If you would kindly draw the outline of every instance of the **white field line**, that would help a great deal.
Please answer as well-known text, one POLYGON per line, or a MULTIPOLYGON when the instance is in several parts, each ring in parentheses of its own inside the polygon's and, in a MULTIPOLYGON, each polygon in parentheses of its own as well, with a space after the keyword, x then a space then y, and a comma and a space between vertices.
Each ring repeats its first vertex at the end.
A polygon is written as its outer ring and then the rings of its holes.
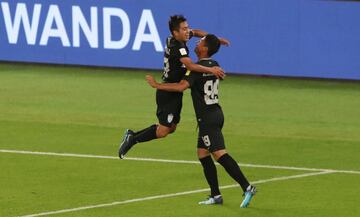
MULTIPOLYGON (((10 153, 19 154, 38 155, 55 156, 70 157, 87 158, 110 159, 115 160, 119 160, 119 158, 114 156, 91 155, 87 154, 60 153, 48 152, 25 151, 21 150, 10 150, 0 149, 0 153, 10 153)), ((360 171, 348 170, 323 169, 319 168, 313 168, 295 167, 285 166, 269 165, 249 164, 245 164, 239 163, 239 166, 244 167, 262 168, 273 169, 288 170, 311 171, 330 171, 339 173, 356 174, 360 174, 360 171)), ((127 157, 125 160, 142 161, 157 162, 168 163, 191 164, 200 164, 199 161, 177 160, 160 159, 146 158, 127 157)))
MULTIPOLYGON (((52 211, 40 213, 21 216, 18 217, 34 217, 50 215, 79 211, 84 210, 114 206, 118 205, 131 203, 150 200, 166 198, 175 197, 179 196, 192 194, 209 191, 208 187, 205 189, 201 189, 190 191, 181 192, 168 194, 158 195, 141 198, 132 199, 123 201, 116 201, 114 202, 101 204, 85 206, 81 207, 52 211)), ((317 172, 301 174, 297 175, 287 176, 280 177, 267 179, 250 182, 253 184, 260 184, 270 182, 294 179, 305 177, 321 175, 325 174, 336 173, 333 171, 320 171, 322 172, 317 172)), ((220 189, 226 189, 230 188, 239 187, 238 183, 233 185, 221 186, 220 189)))

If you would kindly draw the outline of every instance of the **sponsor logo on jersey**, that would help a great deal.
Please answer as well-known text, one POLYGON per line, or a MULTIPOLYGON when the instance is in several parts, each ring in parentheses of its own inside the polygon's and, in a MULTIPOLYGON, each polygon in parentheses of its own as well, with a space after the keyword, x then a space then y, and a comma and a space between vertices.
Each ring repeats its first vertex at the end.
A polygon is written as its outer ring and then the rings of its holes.
POLYGON ((215 78, 215 75, 206 73, 203 73, 202 75, 203 77, 214 76, 215 78))

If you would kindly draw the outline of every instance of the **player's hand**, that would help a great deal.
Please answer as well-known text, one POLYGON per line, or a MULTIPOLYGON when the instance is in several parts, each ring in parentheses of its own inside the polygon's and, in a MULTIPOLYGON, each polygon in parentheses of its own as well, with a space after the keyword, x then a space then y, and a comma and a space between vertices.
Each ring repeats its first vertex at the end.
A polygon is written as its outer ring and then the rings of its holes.
POLYGON ((219 40, 221 45, 230 46, 230 41, 224 38, 219 38, 219 40))
POLYGON ((212 71, 211 73, 216 76, 216 77, 220 79, 225 79, 223 78, 227 75, 225 75, 225 71, 221 68, 217 66, 213 67, 211 67, 211 71, 212 71))
POLYGON ((146 75, 146 80, 151 87, 156 88, 157 83, 155 79, 150 75, 146 75))

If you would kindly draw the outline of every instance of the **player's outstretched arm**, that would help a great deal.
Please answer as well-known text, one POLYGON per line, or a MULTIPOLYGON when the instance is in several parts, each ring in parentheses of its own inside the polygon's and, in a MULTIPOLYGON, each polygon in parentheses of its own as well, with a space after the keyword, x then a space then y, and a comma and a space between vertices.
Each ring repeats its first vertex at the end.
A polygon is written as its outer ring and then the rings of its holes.
POLYGON ((187 57, 184 57, 179 60, 185 65, 185 66, 187 69, 193 72, 206 73, 212 74, 216 76, 218 78, 222 79, 225 77, 225 73, 223 69, 219 67, 206 67, 192 62, 191 58, 187 57))
POLYGON ((194 36, 197 37, 201 38, 207 35, 208 33, 202 30, 198 29, 193 29, 191 30, 194 36))
MULTIPOLYGON (((191 30, 194 36, 197 37, 201 38, 207 35, 208 33, 202 30, 197 29, 193 29, 191 30)), ((229 46, 230 45, 230 41, 224 38, 222 38, 218 37, 219 40, 221 45, 229 46)))
POLYGON ((224 38, 222 38, 218 37, 219 40, 221 45, 230 46, 230 41, 224 38))
POLYGON ((172 92, 182 92, 187 89, 190 85, 189 84, 186 80, 182 80, 178 83, 159 83, 150 75, 146 75, 146 79, 149 85, 154 88, 161 90, 172 92))

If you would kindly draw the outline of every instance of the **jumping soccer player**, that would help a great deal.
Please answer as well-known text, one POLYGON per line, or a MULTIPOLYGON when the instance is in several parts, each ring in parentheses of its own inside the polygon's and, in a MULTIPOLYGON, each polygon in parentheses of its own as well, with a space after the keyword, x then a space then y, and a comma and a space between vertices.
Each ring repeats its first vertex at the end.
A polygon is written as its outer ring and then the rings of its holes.
MULTIPOLYGON (((217 162, 221 164, 232 178, 240 184, 245 196, 240 206, 244 208, 248 206, 253 196, 256 192, 255 186, 250 185, 237 163, 227 152, 225 148, 224 138, 222 132, 224 120, 223 112, 218 102, 219 79, 215 76, 211 74, 188 71, 183 79, 178 83, 157 83, 153 77, 149 75, 146 76, 149 85, 160 90, 182 92, 190 87, 194 109, 196 114, 197 121, 199 128, 197 151, 198 157, 202 165, 205 176, 211 190, 211 196, 206 200, 198 203, 207 205, 214 204, 222 204, 223 200, 219 189, 217 175, 216 167, 210 155, 211 154, 217 162)), ((200 40, 197 45, 195 51, 198 57, 198 64, 208 67, 219 67, 218 63, 210 57, 218 51, 220 46, 220 40, 214 35, 209 34, 200 40)))
MULTIPOLYGON (((193 63, 189 56, 189 51, 186 43, 192 36, 203 37, 208 34, 201 30, 191 30, 188 25, 186 18, 180 15, 175 15, 170 17, 169 24, 169 29, 172 35, 166 39, 166 47, 164 57, 164 70, 162 78, 164 83, 176 83, 180 81, 187 70, 209 73, 221 78, 225 76, 224 71, 219 67, 209 67, 193 63)), ((182 107, 182 98, 183 94, 179 92, 170 92, 162 90, 157 90, 156 94, 157 112, 158 124, 154 124, 142 130, 135 132, 129 129, 126 130, 118 152, 120 159, 124 158, 125 155, 135 144, 165 137, 176 130, 176 127, 180 120, 180 115, 182 107)), ((225 39, 220 39, 221 44, 229 45, 229 42, 225 39)))

